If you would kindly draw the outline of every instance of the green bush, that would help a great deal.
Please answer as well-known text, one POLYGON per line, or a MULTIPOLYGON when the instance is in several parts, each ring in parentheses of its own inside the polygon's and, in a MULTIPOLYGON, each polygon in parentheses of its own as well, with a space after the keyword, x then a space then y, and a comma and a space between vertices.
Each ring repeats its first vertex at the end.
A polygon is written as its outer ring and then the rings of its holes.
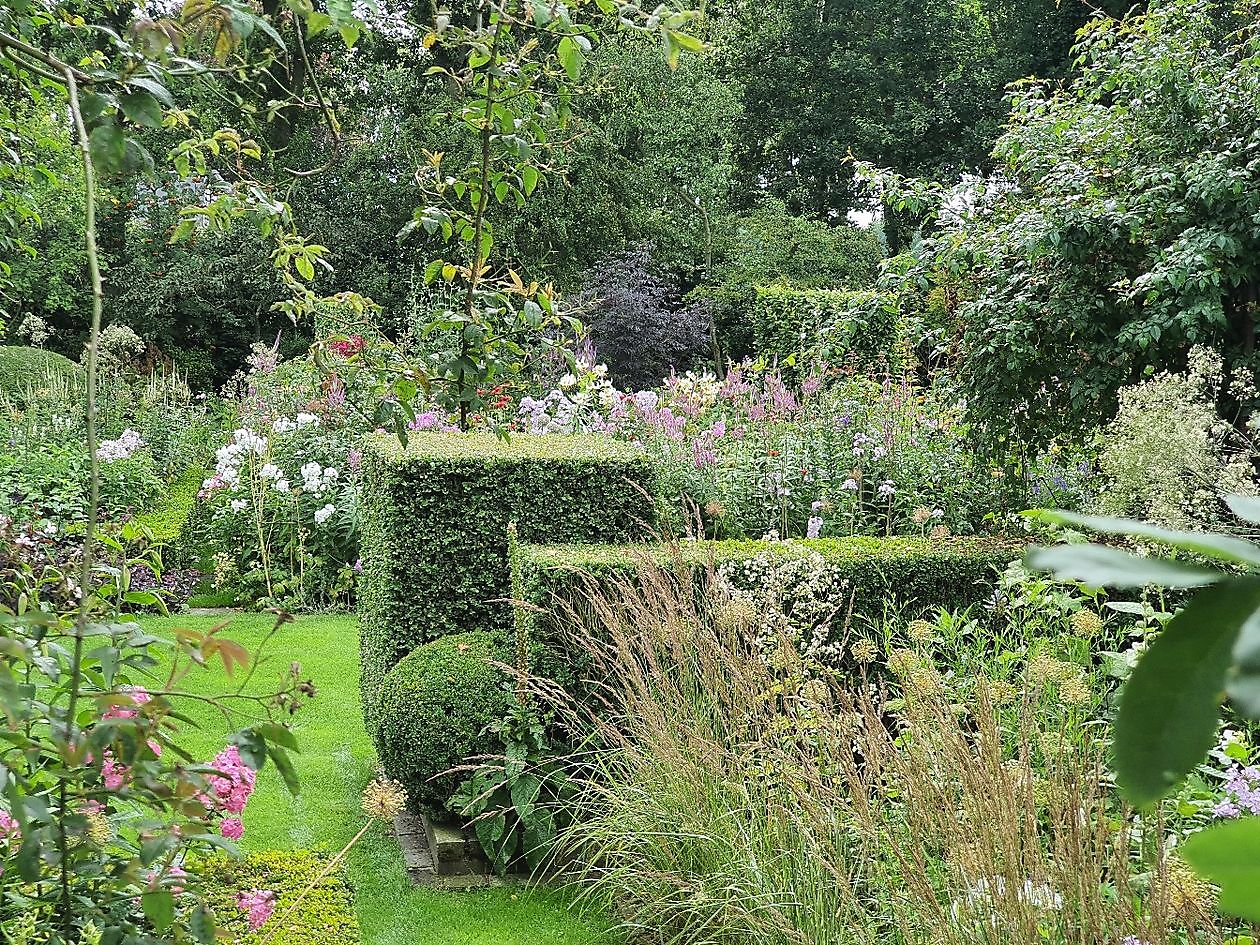
POLYGON ((136 523, 151 530, 155 542, 176 547, 187 522, 206 474, 204 468, 196 467, 187 471, 168 485, 165 494, 153 509, 137 517, 136 523))
POLYGON ((916 537, 856 537, 778 542, 747 540, 687 542, 672 546, 599 545, 522 546, 514 598, 539 606, 543 615, 531 617, 533 637, 552 651, 550 666, 559 667, 558 681, 568 685, 582 670, 565 650, 563 635, 547 612, 578 603, 581 591, 592 581, 596 584, 617 579, 633 582, 646 556, 660 566, 692 571, 699 591, 708 576, 724 566, 742 564, 762 555, 800 557, 816 551, 823 559, 831 587, 844 587, 835 597, 840 611, 829 614, 828 641, 837 642, 845 637, 847 623, 855 633, 883 618, 887 606, 908 610, 957 609, 975 605, 991 595, 998 572, 1020 554, 1023 546, 995 539, 960 537, 938 540, 916 537))
POLYGON ((639 449, 599 436, 517 436, 506 443, 487 433, 456 434, 431 432, 414 435, 406 448, 387 435, 370 436, 364 446, 361 555, 363 572, 359 587, 363 701, 369 732, 378 726, 377 692, 386 673, 417 646, 435 638, 473 628, 505 633, 512 624, 507 528, 515 520, 521 540, 532 543, 629 541, 643 538, 654 521, 654 469, 639 449))
POLYGON ((898 321, 896 309, 878 292, 829 289, 799 289, 780 286, 758 288, 752 314, 754 341, 759 354, 782 362, 790 357, 825 347, 830 360, 841 361, 850 356, 865 358, 891 357, 897 337, 898 321))
POLYGON ((0 394, 17 399, 21 403, 28 389, 57 383, 80 384, 84 378, 84 370, 79 364, 57 353, 38 348, 18 346, 0 346, 0 394))
POLYGON ((404 784, 412 804, 436 814, 444 813, 446 802, 468 773, 443 774, 474 756, 502 751, 502 746, 486 730, 491 723, 500 720, 510 708, 512 697, 506 674, 492 663, 512 658, 491 633, 478 631, 447 635, 418 647, 384 676, 379 695, 381 721, 376 737, 379 759, 386 774, 404 784))
POLYGON ((229 933, 228 940, 244 945, 256 945, 266 939, 270 945, 358 945, 362 939, 351 893, 340 870, 334 869, 329 875, 317 880, 328 861, 323 854, 302 850, 290 851, 268 850, 238 858, 218 857, 198 863, 198 872, 206 884, 206 901, 214 913, 219 931, 229 933), (276 908, 272 919, 256 932, 249 932, 245 915, 236 904, 238 893, 262 888, 276 893, 276 908), (305 894, 292 915, 287 916, 277 929, 273 927, 313 882, 313 888, 305 894))

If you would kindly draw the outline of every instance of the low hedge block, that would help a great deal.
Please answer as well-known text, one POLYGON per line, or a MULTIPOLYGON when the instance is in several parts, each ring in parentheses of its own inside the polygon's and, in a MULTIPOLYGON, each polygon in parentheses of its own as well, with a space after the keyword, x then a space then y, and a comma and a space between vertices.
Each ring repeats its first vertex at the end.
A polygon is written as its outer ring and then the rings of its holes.
MULTIPOLYGON (((751 540, 687 542, 672 546, 594 545, 522 546, 514 597, 540 609, 529 617, 535 639, 552 649, 563 651, 566 645, 550 611, 579 602, 580 592, 589 580, 633 580, 646 555, 663 567, 694 568, 697 582, 703 581, 711 568, 746 561, 764 553, 789 556, 817 552, 838 577, 848 580, 853 596, 853 615, 879 617, 890 600, 907 607, 959 609, 976 604, 990 596, 996 574, 1022 553, 1022 545, 995 539, 962 537, 939 540, 915 537, 866 538, 857 537, 774 542, 751 540)), ((581 656, 550 657, 564 672, 581 674, 581 656)), ((848 616, 847 610, 834 618, 837 639, 848 616)))
POLYGON ((384 676, 379 695, 381 723, 375 735, 379 758, 385 773, 404 784, 413 807, 444 815, 445 803, 468 774, 443 774, 475 756, 502 752, 502 746, 486 729, 492 723, 504 718, 513 700, 507 675, 494 663, 512 659, 510 653, 491 633, 473 632, 445 636, 420 646, 384 676))
POLYGON ((327 865, 327 856, 311 851, 268 850, 238 858, 219 856, 196 862, 196 871, 204 879, 207 903, 215 915, 216 925, 221 933, 228 933, 227 939, 240 945, 257 945, 265 940, 271 945, 360 945, 362 937, 350 890, 346 884, 342 871, 335 869, 321 879, 317 878, 327 865), (239 892, 262 888, 276 893, 276 907, 272 919, 256 932, 249 931, 245 913, 235 904, 239 892), (285 915, 296 901, 297 907, 291 915, 285 915))
POLYGON ((364 488, 362 496, 362 576, 358 589, 361 636, 361 680, 367 728, 373 732, 381 720, 376 701, 384 675, 417 646, 433 639, 472 628, 505 634, 513 625, 507 531, 514 520, 522 541, 537 543, 557 542, 630 541, 645 538, 655 521, 655 471, 646 456, 632 446, 599 436, 518 435, 507 443, 488 433, 425 433, 413 435, 405 448, 385 434, 369 438, 364 445, 364 488))

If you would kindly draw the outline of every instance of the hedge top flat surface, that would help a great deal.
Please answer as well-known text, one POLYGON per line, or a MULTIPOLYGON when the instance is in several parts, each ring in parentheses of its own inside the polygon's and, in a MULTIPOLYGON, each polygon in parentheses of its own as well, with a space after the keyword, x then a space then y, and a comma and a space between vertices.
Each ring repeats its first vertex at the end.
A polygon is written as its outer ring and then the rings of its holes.
POLYGON ((688 564, 720 563, 730 560, 741 560, 766 552, 787 556, 817 552, 830 562, 934 558, 1019 557, 1023 547, 1020 543, 985 537, 954 537, 939 539, 912 536, 872 537, 853 537, 776 541, 749 539, 706 541, 685 541, 670 545, 626 544, 582 544, 526 545, 523 551, 529 563, 538 567, 623 567, 647 556, 661 564, 676 560, 688 564))
POLYGON ((366 448, 381 459, 397 463, 431 460, 446 462, 464 460, 471 462, 634 462, 646 460, 642 450, 622 441, 596 434, 518 434, 505 441, 491 433, 480 431, 462 433, 456 432, 422 431, 410 434, 405 448, 392 434, 376 434, 365 439, 366 448))

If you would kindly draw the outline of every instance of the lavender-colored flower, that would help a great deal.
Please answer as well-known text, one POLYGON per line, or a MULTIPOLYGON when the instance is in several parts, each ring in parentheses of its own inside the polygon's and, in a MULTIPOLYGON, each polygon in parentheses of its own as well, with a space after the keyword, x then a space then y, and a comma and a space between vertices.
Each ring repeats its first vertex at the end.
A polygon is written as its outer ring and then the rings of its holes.
POLYGON ((851 491, 856 492, 859 488, 858 484, 854 478, 847 478, 840 487, 843 491, 851 491))
POLYGON ((896 489, 894 483, 890 480, 884 480, 879 486, 877 491, 880 496, 890 499, 895 495, 896 489))
POLYGON ((1256 815, 1260 813, 1260 767, 1235 765, 1231 769, 1224 788, 1225 796, 1215 807, 1213 813, 1220 818, 1236 818, 1245 813, 1256 815))

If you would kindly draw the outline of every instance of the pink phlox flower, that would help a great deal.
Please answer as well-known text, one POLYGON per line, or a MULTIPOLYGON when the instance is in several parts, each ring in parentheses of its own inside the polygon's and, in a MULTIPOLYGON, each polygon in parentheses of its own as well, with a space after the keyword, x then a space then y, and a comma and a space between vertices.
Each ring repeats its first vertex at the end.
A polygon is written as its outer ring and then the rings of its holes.
POLYGON ((19 822, 7 811, 0 810, 0 841, 7 842, 21 838, 21 828, 19 822))
POLYGON ((126 785, 130 777, 130 770, 128 766, 119 763, 115 760, 111 751, 106 750, 103 755, 101 770, 102 777, 105 788, 110 791, 117 791, 126 785))
POLYGON ((219 827, 221 835, 228 839, 236 841, 242 838, 244 831, 243 821, 238 817, 224 817, 220 823, 219 827))
POLYGON ((262 927, 271 917, 275 908, 275 892, 255 888, 251 890, 238 892, 236 904, 239 909, 247 913, 247 919, 251 930, 255 931, 262 927))
POLYGON ((103 715, 102 719, 128 719, 135 718, 139 713, 139 707, 151 701, 152 697, 143 686, 122 686, 118 692, 129 702, 116 703, 110 706, 103 715))

